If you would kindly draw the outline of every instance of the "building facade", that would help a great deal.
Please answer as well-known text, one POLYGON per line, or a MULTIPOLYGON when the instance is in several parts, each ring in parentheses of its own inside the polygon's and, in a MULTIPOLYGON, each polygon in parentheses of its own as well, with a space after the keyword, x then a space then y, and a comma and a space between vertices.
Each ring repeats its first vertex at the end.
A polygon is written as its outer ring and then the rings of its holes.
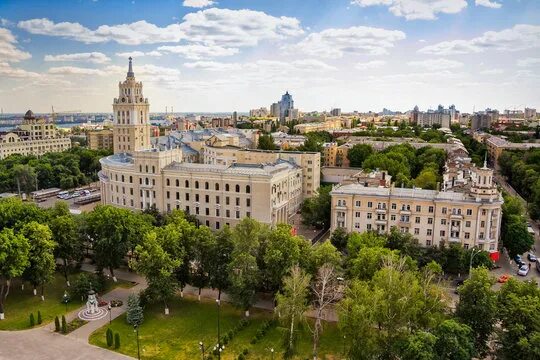
POLYGON ((102 129, 104 130, 90 131, 87 132, 87 137, 88 147, 93 150, 97 150, 106 149, 113 150, 114 146, 114 137, 113 130, 109 129, 102 129))
POLYGON ((31 110, 28 110, 25 115, 22 124, 15 130, 0 133, 0 160, 12 154, 29 155, 34 155, 38 156, 50 152, 61 152, 71 148, 71 141, 69 137, 64 136, 59 132, 54 124, 48 122, 44 119, 36 118, 31 110))
MULTIPOLYGON (((267 155, 257 152, 236 148, 240 156, 232 155, 232 161, 208 163, 194 163, 183 153, 194 150, 171 135, 153 140, 147 135, 147 124, 144 120, 148 113, 149 103, 147 99, 128 102, 130 94, 142 95, 142 83, 136 83, 130 60, 126 81, 119 84, 121 96, 125 96, 126 101, 116 99, 113 106, 116 117, 113 127, 114 141, 114 155, 100 159, 102 169, 99 174, 102 198, 102 203, 138 211, 154 206, 163 213, 178 209, 194 215, 204 224, 214 229, 219 229, 226 225, 235 226, 243 217, 250 217, 270 225, 288 221, 289 217, 298 211, 304 197, 304 167, 310 161, 301 156, 297 162, 290 161, 294 156, 267 155)), ((201 146, 216 149, 230 149, 233 136, 214 135, 208 137, 201 146)), ((319 184, 317 171, 313 184, 319 184)), ((314 191, 315 185, 309 190, 314 191)))
POLYGON ((413 235, 422 246, 436 246, 457 243, 467 248, 475 247, 495 254, 498 250, 503 200, 493 180, 493 171, 485 166, 475 171, 476 175, 470 188, 462 192, 384 187, 368 187, 361 184, 348 184, 335 187, 331 193, 331 229, 343 228, 349 232, 377 231, 382 233, 387 232, 393 227, 413 235))

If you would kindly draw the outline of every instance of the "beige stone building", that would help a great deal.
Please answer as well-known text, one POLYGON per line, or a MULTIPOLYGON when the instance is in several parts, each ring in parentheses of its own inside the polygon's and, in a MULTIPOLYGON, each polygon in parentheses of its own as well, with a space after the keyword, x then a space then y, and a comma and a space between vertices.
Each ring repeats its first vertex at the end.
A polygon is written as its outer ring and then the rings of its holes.
POLYGON ((493 253, 497 252, 500 233, 502 197, 493 181, 493 171, 485 166, 476 170, 476 175, 470 188, 462 192, 385 187, 367 187, 361 184, 348 184, 335 187, 331 193, 332 200, 331 211, 331 229, 343 228, 350 232, 359 232, 370 231, 387 232, 394 226, 403 232, 409 232, 424 246, 436 246, 454 243, 462 244, 466 248, 476 247, 493 253))
POLYGON ((342 128, 342 119, 338 117, 339 118, 328 118, 326 121, 322 122, 305 123, 299 124, 294 126, 294 130, 302 134, 318 131, 323 131, 338 130, 342 128))
MULTIPOLYGON (((284 222, 299 209, 304 197, 304 164, 309 165, 309 155, 293 160, 294 156, 269 155, 262 152, 244 150, 230 146, 231 137, 209 137, 203 147, 218 150, 235 148, 234 154, 220 154, 221 158, 233 158, 229 161, 209 163, 192 163, 185 161, 181 143, 171 136, 156 143, 146 136, 146 122, 126 120, 127 114, 148 114, 148 100, 144 98, 143 105, 134 101, 122 102, 121 109, 114 103, 115 122, 113 126, 115 154, 99 160, 103 169, 99 173, 103 203, 133 210, 141 210, 153 206, 164 212, 180 209, 196 216, 204 224, 214 229, 229 225, 233 226, 246 216, 271 225, 284 222), (123 138, 117 146, 116 142, 119 137, 123 138), (236 153, 241 154, 235 162, 236 153), (210 145, 223 145, 218 148, 210 145)), ((142 83, 136 83, 130 60, 130 65, 126 81, 120 84, 120 94, 142 94, 142 83)), ((309 191, 315 191, 319 184, 317 171, 317 177, 309 191)), ((310 155, 315 159, 319 153, 310 155)))
POLYGON ((49 152, 61 152, 71 148, 71 141, 69 137, 64 136, 59 132, 54 124, 48 122, 44 119, 36 118, 31 110, 28 110, 24 117, 23 123, 16 129, 12 131, 0 133, 0 160, 12 154, 31 155, 42 155, 49 152))
POLYGON ((113 148, 114 140, 113 142, 114 137, 113 130, 109 129, 102 129, 104 130, 88 131, 87 136, 88 147, 93 150, 109 149, 112 150, 113 148))

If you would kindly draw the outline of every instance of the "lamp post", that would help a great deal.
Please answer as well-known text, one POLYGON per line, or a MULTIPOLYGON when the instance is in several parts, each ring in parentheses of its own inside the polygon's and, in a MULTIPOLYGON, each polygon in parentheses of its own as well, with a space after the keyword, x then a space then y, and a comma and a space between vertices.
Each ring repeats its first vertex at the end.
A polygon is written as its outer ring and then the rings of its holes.
POLYGON ((472 263, 475 256, 481 252, 481 250, 477 249, 474 247, 472 249, 471 259, 470 257, 469 277, 472 269, 472 263), (477 251, 475 253, 475 250, 479 250, 477 251))
POLYGON ((110 301, 108 305, 109 317, 110 318, 109 321, 110 319, 109 324, 113 323, 112 322, 112 307, 110 301))
POLYGON ((218 313, 217 311, 217 338, 218 356, 218 360, 220 360, 221 347, 220 340, 220 299, 216 299, 218 313))
POLYGON ((270 348, 271 358, 273 360, 274 360, 274 348, 270 348))
POLYGON ((65 312, 67 316, 67 306, 69 299, 69 295, 68 297, 67 291, 65 291, 63 297, 63 301, 65 305, 65 312))
POLYGON ((140 360, 140 349, 139 338, 138 325, 134 325, 134 332, 136 332, 137 345, 138 355, 138 359, 140 360))
POLYGON ((203 341, 199 342, 199 346, 202 354, 202 360, 206 359, 205 358, 205 346, 203 342, 201 342, 203 341))

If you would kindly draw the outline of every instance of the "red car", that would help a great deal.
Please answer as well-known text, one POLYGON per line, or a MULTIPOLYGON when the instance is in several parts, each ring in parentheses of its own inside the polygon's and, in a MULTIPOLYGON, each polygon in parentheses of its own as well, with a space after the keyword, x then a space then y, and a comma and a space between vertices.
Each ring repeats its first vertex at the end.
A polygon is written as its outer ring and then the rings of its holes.
POLYGON ((511 276, 507 274, 503 274, 505 275, 501 275, 498 279, 498 282, 501 283, 506 283, 511 277, 511 276))

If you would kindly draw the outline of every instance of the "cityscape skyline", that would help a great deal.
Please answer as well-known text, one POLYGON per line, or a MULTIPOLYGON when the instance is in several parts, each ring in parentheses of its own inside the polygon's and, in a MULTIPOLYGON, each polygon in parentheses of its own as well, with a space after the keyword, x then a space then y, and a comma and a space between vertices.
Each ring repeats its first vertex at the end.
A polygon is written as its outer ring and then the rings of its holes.
POLYGON ((414 104, 426 110, 440 104, 455 104, 464 112, 488 108, 517 109, 540 106, 534 95, 534 84, 538 81, 540 26, 534 16, 540 8, 537 1, 441 0, 436 2, 419 0, 396 1, 362 0, 317 1, 317 8, 305 3, 278 1, 272 4, 262 1, 163 0, 152 4, 128 0, 102 1, 82 0, 76 3, 58 0, 47 2, 32 0, 21 6, 16 1, 8 0, 0 3, 0 105, 6 113, 23 113, 31 107, 36 113, 48 112, 52 104, 61 111, 79 109, 84 112, 109 112, 114 81, 124 73, 127 56, 133 56, 138 78, 145 82, 153 97, 152 112, 163 112, 166 106, 180 112, 248 112, 251 108, 267 107, 287 90, 293 95, 300 111, 341 109, 345 112, 377 110, 384 108, 400 111, 411 110, 414 104))

